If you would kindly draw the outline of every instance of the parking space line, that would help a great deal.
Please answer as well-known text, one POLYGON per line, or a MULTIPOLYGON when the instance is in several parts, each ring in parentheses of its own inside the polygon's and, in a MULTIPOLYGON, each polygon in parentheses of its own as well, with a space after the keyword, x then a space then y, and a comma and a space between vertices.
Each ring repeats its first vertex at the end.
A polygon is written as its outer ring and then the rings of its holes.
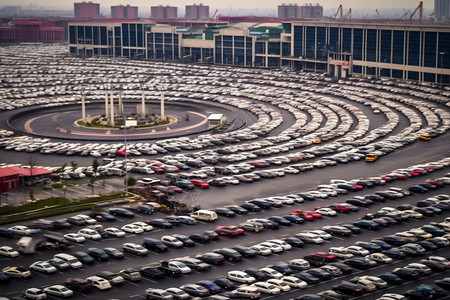
POLYGON ((149 279, 147 278, 142 277, 142 279, 156 284, 157 282, 149 279))
POLYGON ((129 296, 129 298, 133 298, 137 297, 145 299, 145 297, 141 295, 133 295, 129 296))

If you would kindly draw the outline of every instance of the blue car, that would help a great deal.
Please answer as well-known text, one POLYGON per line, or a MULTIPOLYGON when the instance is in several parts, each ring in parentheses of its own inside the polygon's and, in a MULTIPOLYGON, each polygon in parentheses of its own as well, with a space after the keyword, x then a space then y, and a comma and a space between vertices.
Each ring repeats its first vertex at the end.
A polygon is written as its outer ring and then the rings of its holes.
POLYGON ((197 283, 197 284, 205 288, 212 294, 216 294, 222 292, 222 288, 220 287, 216 284, 208 280, 203 280, 198 282, 197 283))
POLYGON ((358 246, 359 246, 371 252, 378 252, 382 250, 382 247, 377 244, 369 242, 363 242, 359 241, 354 244, 358 246))
POLYGON ((293 215, 287 215, 283 216, 283 218, 291 222, 292 223, 298 224, 302 224, 304 223, 304 219, 301 218, 297 216, 293 215))
POLYGON ((309 284, 315 284, 320 282, 320 279, 306 272, 301 272, 291 275, 293 276, 308 283, 309 284))
POLYGON ((193 218, 188 216, 179 216, 180 219, 180 223, 184 224, 193 225, 191 224, 196 224, 197 222, 198 221, 193 218))
POLYGON ((373 221, 367 220, 363 220, 359 221, 352 224, 360 228, 371 230, 378 230, 379 228, 379 224, 373 221))
POLYGON ((429 190, 426 188, 419 185, 413 185, 409 187, 409 191, 411 192, 418 193, 427 193, 429 190))
POLYGON ((389 244, 381 240, 371 240, 370 242, 374 244, 375 244, 379 245, 382 249, 383 250, 387 250, 392 248, 393 247, 389 244))

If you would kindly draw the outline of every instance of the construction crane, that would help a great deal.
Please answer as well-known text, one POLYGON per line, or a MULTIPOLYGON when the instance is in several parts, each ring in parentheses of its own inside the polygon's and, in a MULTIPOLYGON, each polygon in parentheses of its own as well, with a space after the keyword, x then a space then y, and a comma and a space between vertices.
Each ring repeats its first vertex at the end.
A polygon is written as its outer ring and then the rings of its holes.
POLYGON ((383 18, 377 8, 376 11, 376 12, 380 19, 383 20, 385 20, 383 18))
POLYGON ((218 9, 216 9, 213 15, 210 20, 213 21, 217 20, 215 19, 218 12, 218 9))
MULTIPOLYGON (((411 13, 409 12, 411 11, 408 11, 406 12, 397 20, 398 22, 402 20, 411 13)), ((406 19, 405 20, 406 22, 406 19)))
POLYGON ((350 7, 345 17, 345 19, 350 20, 351 20, 352 16, 352 10, 350 7))
POLYGON ((412 23, 412 20, 416 12, 419 11, 419 24, 422 24, 423 20, 423 1, 420 1, 419 5, 415 8, 415 9, 410 15, 410 23, 412 23))
POLYGON ((343 18, 343 8, 342 4, 340 4, 336 13, 334 16, 334 19, 336 19, 338 15, 340 16, 339 19, 342 20, 343 18))

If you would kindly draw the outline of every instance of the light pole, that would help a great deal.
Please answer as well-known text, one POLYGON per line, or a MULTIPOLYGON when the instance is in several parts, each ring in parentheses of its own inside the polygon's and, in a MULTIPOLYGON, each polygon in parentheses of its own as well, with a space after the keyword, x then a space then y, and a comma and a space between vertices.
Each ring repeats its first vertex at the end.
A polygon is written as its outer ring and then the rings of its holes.
POLYGON ((446 52, 441 51, 440 53, 439 51, 439 53, 441 57, 441 62, 440 60, 441 66, 441 74, 440 78, 441 92, 441 96, 443 93, 443 58, 446 53, 446 52))
POLYGON ((128 181, 127 162, 127 155, 128 157, 127 148, 127 126, 126 117, 124 113, 123 117, 124 121, 124 139, 125 145, 124 149, 125 159, 124 158, 125 164, 125 197, 128 197, 128 181))

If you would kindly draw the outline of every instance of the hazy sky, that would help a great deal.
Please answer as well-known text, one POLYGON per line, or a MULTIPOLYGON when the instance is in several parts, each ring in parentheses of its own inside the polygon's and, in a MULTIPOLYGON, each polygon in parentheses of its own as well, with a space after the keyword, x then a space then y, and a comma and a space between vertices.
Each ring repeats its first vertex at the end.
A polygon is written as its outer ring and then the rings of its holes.
MULTIPOLYGON (((241 8, 255 8, 266 9, 271 8, 275 9, 279 4, 286 3, 297 3, 300 5, 307 3, 319 3, 326 9, 337 8, 342 3, 345 11, 351 6, 352 10, 367 8, 372 9, 406 8, 404 9, 412 10, 418 5, 419 1, 413 0, 326 0, 318 1, 268 0, 149 0, 93 0, 94 3, 100 3, 102 9, 113 5, 124 4, 128 4, 144 8, 157 5, 169 5, 183 7, 188 4, 199 3, 210 6, 212 11, 216 8, 223 8, 235 10, 241 8)), ((63 8, 73 7, 73 3, 83 1, 53 0, 0 0, 0 6, 7 5, 17 5, 26 6, 31 4, 39 6, 49 6, 63 8)), ((423 0, 425 9, 429 10, 433 9, 434 4, 434 0, 423 0)))

